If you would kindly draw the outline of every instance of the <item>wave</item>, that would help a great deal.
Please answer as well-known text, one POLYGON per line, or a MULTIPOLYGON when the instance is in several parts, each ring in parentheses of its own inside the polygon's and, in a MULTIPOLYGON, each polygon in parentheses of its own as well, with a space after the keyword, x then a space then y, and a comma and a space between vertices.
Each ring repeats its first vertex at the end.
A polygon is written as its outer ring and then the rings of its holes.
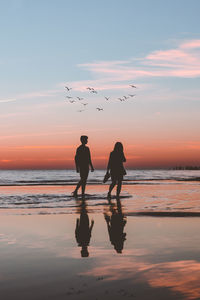
MULTIPOLYGON (((7 170, 0 170, 0 186, 36 186, 43 185, 58 186, 75 185, 79 179, 79 175, 73 170, 7 170)), ((193 171, 187 170, 128 170, 127 174, 124 178, 124 185, 147 184, 172 184, 175 182, 195 182, 200 183, 200 171, 198 170, 193 171)), ((90 185, 101 185, 105 174, 105 170, 96 170, 95 172, 89 174, 88 183, 90 185)), ((106 183, 109 184, 110 180, 106 183)))
MULTIPOLYGON (((75 198, 69 194, 61 193, 40 193, 36 194, 30 193, 32 194, 0 195, 0 213, 3 214, 31 215, 40 214, 46 215, 47 214, 69 214, 80 213, 83 203, 81 197, 75 198)), ((134 216, 138 218, 143 216, 148 217, 200 217, 199 200, 192 203, 189 202, 183 206, 179 206, 180 204, 175 200, 170 200, 173 205, 169 207, 169 198, 164 198, 158 202, 156 198, 152 198, 147 201, 144 199, 138 202, 136 196, 124 191, 120 197, 124 215, 130 217, 134 216)), ((117 203, 115 197, 112 197, 111 201, 108 201, 107 197, 107 193, 99 193, 101 194, 94 193, 94 194, 85 194, 85 204, 86 204, 88 213, 102 213, 106 209, 116 208, 117 203)))
POLYGON ((146 211, 141 211, 137 212, 132 212, 125 214, 128 216, 141 216, 158 217, 200 217, 200 212, 189 211, 185 212, 177 211, 170 212, 166 211, 150 211, 152 212, 146 211))
MULTIPOLYGON (((0 187, 7 186, 9 187, 14 186, 69 186, 76 185, 78 181, 78 179, 76 180, 55 180, 49 181, 51 180, 33 181, 24 181, 6 182, 0 182, 0 187)), ((123 182, 124 185, 140 185, 138 184, 145 185, 150 185, 169 184, 185 182, 198 182, 200 181, 200 177, 195 177, 193 178, 185 178, 157 179, 124 179, 123 182)), ((108 183, 103 183, 103 177, 102 180, 88 180, 87 185, 100 185, 105 184, 103 185, 108 185, 112 182, 110 181, 106 182, 108 183)))
MULTIPOLYGON (((75 199, 73 196, 64 194, 48 194, 32 194, 12 195, 8 195, 0 196, 0 209, 20 209, 43 208, 68 208, 77 207, 81 205, 81 203, 79 203, 80 199, 75 199)), ((85 199, 90 206, 98 206, 103 204, 107 204, 107 193, 103 194, 86 194, 85 199)), ((131 198, 132 196, 127 193, 121 196, 121 199, 131 198)))

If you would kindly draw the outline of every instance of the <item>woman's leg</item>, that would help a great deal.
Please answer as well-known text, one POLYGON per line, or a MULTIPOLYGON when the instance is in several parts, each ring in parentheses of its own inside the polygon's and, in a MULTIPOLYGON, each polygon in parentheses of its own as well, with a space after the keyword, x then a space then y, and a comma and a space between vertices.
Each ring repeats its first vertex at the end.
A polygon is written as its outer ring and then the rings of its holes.
POLYGON ((116 180, 112 180, 112 183, 110 185, 108 195, 110 195, 113 189, 116 184, 116 180))
POLYGON ((123 180, 118 180, 117 189, 117 196, 119 196, 121 191, 122 181, 123 180))
POLYGON ((82 188, 82 197, 85 193, 85 191, 86 183, 87 179, 82 179, 82 186, 81 184, 82 188))

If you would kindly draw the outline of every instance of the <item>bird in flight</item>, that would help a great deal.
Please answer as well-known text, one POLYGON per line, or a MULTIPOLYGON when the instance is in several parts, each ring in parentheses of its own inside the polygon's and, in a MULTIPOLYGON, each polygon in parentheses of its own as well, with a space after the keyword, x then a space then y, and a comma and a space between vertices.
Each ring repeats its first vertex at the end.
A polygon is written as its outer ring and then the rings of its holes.
POLYGON ((81 103, 84 107, 89 104, 87 103, 81 103))
POLYGON ((75 100, 69 100, 70 103, 75 103, 75 100))
POLYGON ((66 91, 71 91, 69 90, 73 89, 66 86, 64 87, 68 90, 66 91))
POLYGON ((77 97, 78 100, 83 100, 85 98, 77 97))
POLYGON ((131 97, 137 96, 134 94, 129 94, 130 98, 131 97))
POLYGON ((91 91, 94 90, 93 88, 89 87, 86 88, 86 89, 91 91))
POLYGON ((130 87, 135 88, 136 88, 136 86, 132 84, 131 83, 130 87))
POLYGON ((106 97, 104 98, 108 101, 110 98, 111 97, 106 97))
POLYGON ((125 101, 125 99, 121 98, 117 98, 121 101, 125 101))
POLYGON ((93 89, 92 88, 91 93, 96 93, 97 95, 97 91, 93 89))
POLYGON ((68 96, 65 97, 68 99, 72 99, 72 97, 68 96))
POLYGON ((96 107, 98 108, 95 108, 99 111, 103 111, 103 108, 96 107))
POLYGON ((130 97, 124 96, 123 96, 125 101, 126 100, 130 97))

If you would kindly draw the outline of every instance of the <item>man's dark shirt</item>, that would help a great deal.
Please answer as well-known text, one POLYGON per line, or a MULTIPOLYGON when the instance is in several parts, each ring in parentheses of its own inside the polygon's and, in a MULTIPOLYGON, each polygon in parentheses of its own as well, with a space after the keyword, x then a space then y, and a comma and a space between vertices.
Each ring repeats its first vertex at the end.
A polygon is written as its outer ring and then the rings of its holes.
POLYGON ((79 169, 87 169, 85 168, 89 169, 89 165, 91 164, 91 160, 90 151, 88 147, 84 145, 80 145, 77 149, 75 158, 76 166, 79 169))

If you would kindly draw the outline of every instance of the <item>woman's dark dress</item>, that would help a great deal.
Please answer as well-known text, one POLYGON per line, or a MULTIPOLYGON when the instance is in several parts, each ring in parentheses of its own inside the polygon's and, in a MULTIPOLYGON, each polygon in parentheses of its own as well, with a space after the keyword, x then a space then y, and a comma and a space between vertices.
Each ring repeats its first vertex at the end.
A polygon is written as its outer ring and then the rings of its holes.
POLYGON ((114 151, 113 150, 110 154, 108 165, 107 169, 110 170, 111 177, 112 181, 122 181, 123 179, 123 175, 127 174, 126 173, 125 168, 124 170, 123 162, 127 161, 123 153, 122 154, 114 151))

